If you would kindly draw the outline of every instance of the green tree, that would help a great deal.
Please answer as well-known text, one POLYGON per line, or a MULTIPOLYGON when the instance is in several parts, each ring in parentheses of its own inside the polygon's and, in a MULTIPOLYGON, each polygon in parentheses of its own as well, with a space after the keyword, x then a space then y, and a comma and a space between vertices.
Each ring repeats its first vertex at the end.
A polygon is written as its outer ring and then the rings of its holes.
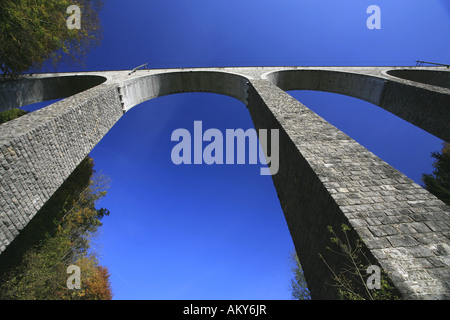
POLYGON ((4 123, 17 118, 24 115, 28 113, 28 112, 18 108, 14 108, 0 113, 0 124, 4 123))
POLYGON ((71 209, 80 197, 80 194, 89 186, 91 178, 94 173, 94 163, 92 158, 86 157, 76 168, 72 173, 60 187, 36 214, 21 232, 0 256, 0 278, 11 269, 20 265, 24 255, 29 249, 38 247, 45 239, 56 235, 61 220, 71 209))
POLYGON ((433 152, 432 156, 435 160, 433 166, 435 169, 432 174, 423 174, 422 179, 425 184, 425 188, 434 195, 448 205, 450 205, 450 145, 446 144, 442 150, 441 153, 437 152, 433 152))
POLYGON ((59 219, 54 232, 46 235, 45 239, 29 249, 23 254, 21 263, 4 273, 0 287, 0 299, 8 299, 44 300, 51 299, 93 299, 108 298, 112 296, 110 287, 109 278, 106 268, 99 266, 95 252, 91 250, 90 243, 97 230, 102 224, 100 220, 110 212, 105 209, 95 209, 95 203, 106 195, 107 179, 100 175, 90 179, 88 186, 80 192, 77 199, 69 199, 72 203, 69 209, 64 203, 61 210, 66 213, 59 219), (78 265, 81 269, 83 280, 82 290, 69 290, 66 285, 67 275, 66 270, 69 265, 78 265))
POLYGON ((319 256, 326 265, 332 274, 332 277, 335 283, 333 285, 337 290, 339 299, 344 300, 398 300, 402 298, 396 288, 390 282, 384 270, 380 268, 381 272, 380 277, 380 289, 370 289, 367 283, 368 278, 367 269, 372 264, 366 255, 362 241, 359 237, 356 241, 352 241, 350 235, 351 228, 345 224, 341 224, 341 233, 338 235, 331 226, 328 226, 328 230, 332 235, 330 239, 333 245, 326 248, 328 250, 339 256, 343 263, 342 268, 336 268, 328 263, 320 253, 319 256))
POLYGON ((112 294, 111 285, 109 279, 110 275, 106 267, 99 266, 97 260, 92 258, 81 258, 75 264, 81 267, 82 273, 81 272, 82 279, 81 281, 82 285, 80 290, 70 291, 70 299, 75 300, 112 300, 112 294))
POLYGON ((291 293, 293 299, 302 300, 310 300, 311 298, 310 294, 304 275, 299 259, 295 251, 291 256, 291 260, 293 264, 292 271, 294 276, 291 280, 291 293))
POLYGON ((0 70, 6 75, 15 76, 30 69, 40 69, 47 60, 55 66, 65 58, 69 61, 77 61, 93 47, 99 44, 101 37, 101 30, 99 16, 99 11, 103 4, 101 0, 1 0, 0 5, 0 70), (68 29, 67 24, 68 15, 67 8, 71 5, 78 5, 81 10, 81 29, 68 29))

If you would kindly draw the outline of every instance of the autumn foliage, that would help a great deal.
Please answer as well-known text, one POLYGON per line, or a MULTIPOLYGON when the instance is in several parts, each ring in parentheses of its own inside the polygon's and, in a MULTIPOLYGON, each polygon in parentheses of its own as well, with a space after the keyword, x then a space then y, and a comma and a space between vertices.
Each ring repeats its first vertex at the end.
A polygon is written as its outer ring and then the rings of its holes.
POLYGON ((97 46, 101 39, 101 28, 99 16, 99 12, 104 3, 100 0, 1 0, 0 5, 0 69, 4 74, 14 76, 30 69, 41 69, 46 60, 55 66, 63 60, 78 62, 93 47, 97 46), (70 17, 66 9, 71 5, 77 5, 82 11, 82 29, 68 29, 65 21, 70 17))
POLYGON ((102 266, 96 266, 93 270, 90 277, 86 279, 86 288, 84 294, 87 299, 94 300, 112 300, 112 295, 111 288, 109 280, 110 275, 107 268, 102 266))
POLYGON ((93 245, 103 217, 109 215, 109 210, 102 208, 98 210, 95 206, 98 200, 105 196, 109 183, 107 177, 95 173, 93 160, 87 156, 69 178, 36 215, 29 224, 0 257, 0 299, 49 300, 107 300, 112 298, 112 291, 107 268, 99 265, 98 254, 93 245), (67 268, 71 265, 77 265, 81 270, 81 289, 68 289, 67 284, 68 275, 67 268))
POLYGON ((64 289, 59 292, 60 297, 64 299, 79 300, 112 300, 112 294, 111 285, 109 279, 110 275, 106 267, 98 265, 95 259, 89 258, 82 258, 75 263, 81 268, 81 288, 77 290, 70 290, 64 289))

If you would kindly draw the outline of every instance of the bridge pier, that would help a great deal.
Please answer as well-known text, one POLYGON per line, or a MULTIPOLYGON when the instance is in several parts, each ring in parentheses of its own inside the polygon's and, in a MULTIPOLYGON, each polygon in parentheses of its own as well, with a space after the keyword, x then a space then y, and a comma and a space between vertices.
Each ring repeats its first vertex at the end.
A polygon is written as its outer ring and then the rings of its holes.
POLYGON ((127 110, 142 102, 159 96, 181 92, 212 92, 231 96, 247 104, 256 129, 279 129, 279 172, 272 176, 282 208, 313 298, 336 299, 336 290, 324 283, 331 282, 330 272, 319 256, 319 252, 333 266, 342 265, 342 260, 326 252, 330 237, 326 226, 331 226, 337 231, 343 222, 353 229, 351 236, 362 240, 372 262, 381 266, 402 296, 407 299, 450 299, 450 212, 449 207, 293 98, 283 90, 317 90, 341 93, 369 101, 447 141, 450 137, 450 91, 447 82, 450 72, 440 67, 251 67, 247 68, 216 68, 139 70, 131 74, 127 71, 117 71, 35 75, 16 82, 0 82, 0 101, 5 109, 57 97, 69 97, 0 126, 0 253, 8 246, 81 161, 95 146, 127 110))

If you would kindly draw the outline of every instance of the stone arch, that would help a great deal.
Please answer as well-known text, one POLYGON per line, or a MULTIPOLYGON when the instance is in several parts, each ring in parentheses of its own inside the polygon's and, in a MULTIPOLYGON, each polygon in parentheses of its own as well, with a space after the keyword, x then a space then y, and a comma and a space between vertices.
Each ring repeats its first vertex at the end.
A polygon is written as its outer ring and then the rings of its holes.
MULTIPOLYGON (((374 258, 388 273, 403 296, 410 299, 445 299, 450 297, 449 235, 450 227, 448 206, 374 155, 293 98, 282 89, 306 89, 328 91, 354 96, 376 104, 444 140, 450 141, 450 93, 449 89, 403 79, 390 75, 386 71, 400 68, 376 67, 250 67, 236 68, 163 69, 159 70, 90 72, 83 75, 105 77, 107 81, 36 111, 0 126, 0 254, 75 168, 127 110, 142 102, 158 96, 182 92, 211 92, 228 95, 246 103, 256 129, 279 129, 280 171, 272 178, 297 251, 303 253, 314 298, 336 298, 336 292, 322 283, 330 275, 318 259, 317 253, 325 247, 328 237, 324 232, 328 223, 338 228, 341 222, 348 222, 355 232, 364 242, 374 258)), ((70 77, 81 74, 64 74, 70 77)))
POLYGON ((23 79, 13 80, 6 80, 0 81, 0 112, 30 104, 44 101, 65 98, 84 91, 100 84, 107 80, 105 77, 97 75, 76 75, 46 76, 44 75, 36 77, 30 76, 23 79))
POLYGON ((311 69, 305 70, 285 70, 266 73, 263 77, 283 90, 308 90, 323 91, 341 94, 361 99, 376 105, 445 141, 450 141, 450 113, 448 109, 450 102, 450 95, 446 94, 434 86, 440 84, 444 87, 449 86, 450 71, 410 70, 388 68, 377 74, 367 74, 336 70, 311 69), (415 82, 408 82, 403 80, 411 80, 415 82))
POLYGON ((421 70, 399 69, 391 70, 386 71, 386 74, 399 78, 412 81, 421 83, 450 89, 450 72, 442 71, 421 70))
POLYGON ((137 105, 148 100, 158 97, 177 93, 196 92, 207 92, 221 94, 229 96, 247 104, 247 92, 248 80, 244 76, 236 74, 224 72, 206 71, 195 72, 187 71, 171 72, 159 73, 152 75, 146 75, 128 80, 119 86, 119 90, 123 107, 125 112, 137 105))
POLYGON ((339 71, 314 69, 306 70, 289 70, 277 71, 266 74, 262 77, 285 91, 294 90, 308 90, 332 92, 350 96, 370 102, 377 105, 380 103, 380 99, 385 80, 374 76, 355 73, 339 71))
POLYGON ((34 79, 24 79, 6 83, 0 95, 10 108, 28 103, 69 96, 57 102, 0 126, 0 174, 2 178, 0 182, 0 189, 3 200, 0 210, 3 214, 0 218, 0 254, 12 240, 13 240, 76 167, 81 162, 127 110, 140 103, 159 96, 184 92, 210 92, 231 96, 246 104, 247 86, 248 80, 243 76, 226 72, 205 71, 195 72, 188 71, 166 72, 152 74, 138 73, 132 76, 127 72, 92 73, 85 75, 39 75, 34 79))
MULTIPOLYGON (((249 106, 256 128, 280 128, 280 172, 272 177, 298 254, 313 298, 331 298, 336 297, 330 288, 324 285, 329 276, 325 267, 318 257, 320 251, 328 262, 334 257, 326 256, 324 249, 330 241, 326 233, 328 224, 338 231, 342 222, 356 230, 352 237, 359 237, 367 247, 375 260, 391 275, 395 285, 404 297, 411 299, 441 299, 448 294, 429 295, 420 290, 413 289, 416 275, 420 273, 437 291, 444 292, 448 281, 435 274, 443 271, 427 267, 427 263, 434 258, 430 255, 424 260, 416 258, 414 251, 420 248, 426 250, 439 243, 448 243, 448 237, 432 237, 427 228, 436 231, 432 221, 447 220, 441 215, 435 216, 436 211, 447 212, 448 208, 432 195, 321 118, 284 91, 306 89, 344 94, 365 100, 386 109, 412 123, 416 112, 427 115, 431 123, 436 122, 442 136, 448 135, 447 123, 439 118, 448 118, 449 114, 444 112, 450 97, 448 92, 426 85, 416 85, 402 79, 393 80, 382 73, 386 68, 298 68, 271 71, 262 75, 262 80, 250 80, 249 106), (425 99, 426 95, 436 103, 435 107, 425 99), (426 215, 415 215, 422 210, 426 215), (414 262, 406 267, 406 261, 414 262), (428 226, 418 231, 420 226, 428 226)), ((342 261, 335 259, 332 263, 337 267, 342 261)))

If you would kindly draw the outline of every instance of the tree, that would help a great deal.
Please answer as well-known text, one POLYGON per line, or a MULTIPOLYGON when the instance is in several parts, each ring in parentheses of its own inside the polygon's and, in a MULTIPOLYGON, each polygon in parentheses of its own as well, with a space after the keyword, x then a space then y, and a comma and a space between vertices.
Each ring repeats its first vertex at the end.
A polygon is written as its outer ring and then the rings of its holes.
POLYGON ((362 239, 351 240, 350 232, 352 228, 342 223, 340 236, 335 232, 331 226, 327 227, 332 236, 330 239, 333 246, 325 248, 337 255, 343 262, 341 267, 337 268, 329 264, 319 252, 319 256, 326 265, 331 273, 335 284, 329 284, 336 288, 339 300, 399 300, 401 297, 398 291, 390 281, 385 271, 380 268, 380 288, 371 288, 368 283, 369 277, 367 273, 368 267, 373 266, 371 262, 366 255, 363 244, 362 239))
POLYGON ((26 252, 32 248, 37 248, 42 244, 44 240, 53 237, 57 234, 61 219, 68 213, 80 197, 80 194, 89 186, 91 178, 94 174, 94 163, 92 158, 86 157, 75 169, 62 185, 43 206, 13 241, 0 256, 0 280, 5 273, 21 264, 21 262, 26 252))
POLYGON ((19 117, 28 113, 28 112, 18 108, 14 108, 0 113, 0 124, 4 123, 19 117))
POLYGON ((76 264, 81 267, 82 273, 82 282, 83 284, 81 290, 73 291, 72 296, 74 299, 87 300, 112 300, 112 294, 111 287, 109 279, 110 275, 106 267, 100 266, 96 263, 96 259, 81 258, 76 264))
POLYGON ((101 27, 98 13, 103 4, 101 0, 1 0, 0 5, 0 70, 6 75, 14 77, 21 73, 30 69, 40 69, 47 60, 55 66, 65 58, 69 61, 77 61, 93 47, 99 44, 101 37, 101 27), (77 5, 81 10, 81 19, 82 23, 80 29, 68 29, 67 20, 70 16, 67 12, 67 8, 72 5, 77 5))
MULTIPOLYGON (((102 175, 98 174, 92 176, 83 190, 77 190, 73 187, 58 189, 56 198, 52 197, 55 214, 53 216, 44 235, 40 232, 36 232, 39 236, 43 236, 43 240, 37 241, 28 232, 29 241, 21 240, 19 244, 28 245, 27 250, 19 257, 21 262, 17 264, 18 257, 14 255, 16 264, 8 268, 3 274, 0 285, 0 299, 25 299, 29 300, 60 299, 111 299, 112 295, 109 280, 109 275, 106 268, 99 266, 95 251, 91 250, 91 241, 102 224, 100 220, 109 214, 108 209, 95 209, 96 202, 106 195, 109 180, 102 175), (71 290, 66 286, 67 274, 67 268, 71 265, 78 265, 81 269, 83 287, 79 290, 71 290), (75 193, 78 197, 68 196, 70 190, 75 193)), ((83 172, 85 168, 92 169, 87 171, 93 174, 93 160, 87 157, 78 168, 83 172)), ((83 184, 71 184, 78 188, 83 184)), ((46 207, 51 209, 52 205, 46 207)), ((76 174, 72 179, 77 178, 76 174)), ((11 245, 15 244, 16 240, 11 245)))
POLYGON ((307 285, 301 265, 298 257, 296 253, 294 252, 291 257, 293 264, 292 271, 295 277, 291 281, 291 292, 293 299, 302 300, 307 300, 311 299, 309 289, 308 291, 307 285))
POLYGON ((441 153, 435 152, 432 153, 432 157, 436 160, 433 166, 435 169, 432 174, 423 174, 422 178, 425 184, 426 189, 448 205, 450 205, 450 144, 445 144, 443 149, 441 153))

